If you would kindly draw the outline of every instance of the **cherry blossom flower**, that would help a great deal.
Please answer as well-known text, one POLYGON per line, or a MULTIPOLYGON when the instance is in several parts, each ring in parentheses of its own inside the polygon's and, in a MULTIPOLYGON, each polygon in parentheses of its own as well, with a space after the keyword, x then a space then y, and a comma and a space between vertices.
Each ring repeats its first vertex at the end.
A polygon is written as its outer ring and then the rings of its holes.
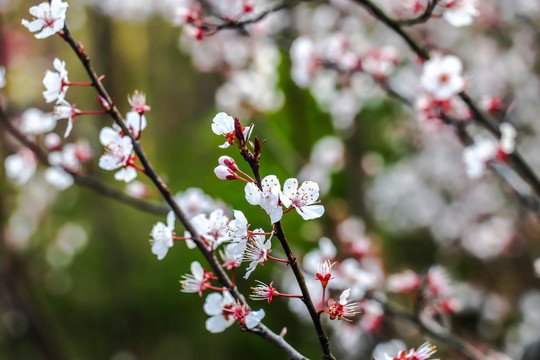
MULTIPOLYGON (((229 218, 223 214, 223 209, 217 209, 210 214, 209 216, 205 214, 199 214, 191 219, 192 224, 208 248, 213 251, 221 244, 231 239, 227 231, 229 222, 229 218)), ((186 243, 190 249, 195 247, 195 243, 190 240, 186 240, 186 243)), ((186 230, 185 237, 191 237, 190 233, 186 230)))
MULTIPOLYGON (((221 148, 226 148, 233 144, 236 138, 235 135, 235 119, 223 112, 220 112, 213 118, 212 129, 213 132, 218 135, 224 135, 227 140, 224 144, 220 145, 221 148)), ((252 127, 246 128, 242 127, 243 134, 246 140, 249 138, 249 134, 252 128, 252 127)))
POLYGON ((46 89, 43 94, 47 103, 63 100, 67 91, 69 82, 68 77, 68 73, 65 67, 65 62, 57 58, 55 58, 53 62, 53 66, 57 72, 50 71, 52 70, 47 70, 45 75, 43 79, 43 83, 46 89))
POLYGON ((145 129, 147 125, 147 121, 145 116, 136 111, 131 111, 126 114, 125 124, 126 126, 134 137, 139 138, 141 132, 145 129))
POLYGON ((144 93, 140 92, 136 89, 132 96, 128 96, 128 101, 129 103, 132 107, 132 111, 136 112, 140 115, 143 115, 144 112, 152 110, 150 106, 146 105, 146 96, 144 93))
MULTIPOLYGON (((430 342, 426 342, 420 346, 417 350, 411 349, 408 352, 404 351, 399 352, 396 357, 392 357, 385 354, 386 360, 431 360, 428 358, 436 352, 436 347, 429 343, 430 342)), ((373 360, 378 360, 377 358, 373 360)), ((432 359, 435 360, 437 359, 432 359)))
MULTIPOLYGON (((253 272, 258 264, 263 264, 268 258, 268 254, 271 250, 271 237, 265 243, 265 235, 253 235, 247 245, 246 250, 244 255, 243 262, 250 262, 246 274, 243 278, 248 279, 249 275, 253 272)), ((258 229, 253 232, 256 233, 263 233, 263 229, 258 229)))
POLYGON ((389 276, 387 280, 387 287, 389 291, 396 293, 403 293, 411 291, 417 289, 420 284, 420 276, 412 270, 405 270, 405 271, 389 276))
MULTIPOLYGON (((219 251, 220 256, 223 262, 223 267, 229 270, 231 270, 237 267, 240 267, 242 261, 243 253, 238 251, 236 243, 231 243, 226 245, 225 245, 223 249, 219 251)), ((245 244, 244 247, 245 249, 245 244)))
POLYGON ((153 254, 157 255, 158 260, 162 260, 166 255, 169 249, 173 246, 174 234, 174 225, 176 218, 174 212, 170 211, 167 216, 167 224, 162 223, 164 222, 159 222, 154 225, 150 234, 150 236, 153 238, 149 240, 151 245, 152 245, 151 250, 153 254))
POLYGON ((209 213, 215 209, 216 205, 211 197, 206 194, 199 188, 187 188, 184 192, 180 192, 175 195, 175 199, 181 208, 186 214, 190 218, 197 215, 201 213, 209 213))
POLYGON ((205 313, 211 316, 206 320, 205 325, 207 330, 212 333, 218 333, 222 332, 229 327, 235 322, 234 312, 237 306, 235 301, 231 294, 227 291, 223 291, 222 293, 212 293, 207 296, 203 308, 205 313))
POLYGON ((460 59, 452 55, 443 56, 436 56, 425 62, 421 79, 421 84, 423 88, 434 96, 438 100, 446 100, 459 93, 464 89, 465 81, 461 74, 462 70, 462 64, 460 59))
POLYGON ((294 178, 285 180, 282 201, 285 206, 288 207, 292 205, 304 220, 308 220, 317 218, 323 215, 324 211, 324 207, 321 205, 313 205, 318 202, 319 192, 318 184, 312 181, 305 181, 298 189, 298 180, 294 178))
POLYGON ((73 144, 68 144, 63 147, 61 151, 54 151, 49 154, 48 160, 51 165, 45 172, 44 174, 46 181, 55 187, 59 190, 64 190, 71 186, 74 182, 73 176, 68 171, 76 173, 80 169, 81 161, 77 155, 78 149, 81 145, 73 144))
POLYGON ((20 130, 25 134, 32 135, 36 135, 46 133, 52 131, 56 126, 57 122, 50 113, 45 113, 40 110, 36 108, 29 108, 23 112, 20 118, 20 130))
POLYGON ((466 172, 469 177, 473 179, 481 177, 484 173, 489 162, 495 160, 502 161, 506 161, 508 155, 509 155, 515 150, 515 144, 516 130, 510 123, 503 123, 500 125, 501 137, 499 141, 488 138, 477 138, 474 143, 463 150, 463 161, 466 167, 466 172))
POLYGON ((37 168, 37 164, 36 160, 35 155, 30 149, 26 148, 22 148, 18 153, 7 156, 4 163, 6 172, 6 176, 14 181, 18 185, 24 185, 34 175, 37 168))
POLYGON ((280 204, 279 205, 281 194, 279 179, 274 175, 267 175, 262 181, 262 191, 258 188, 256 184, 251 182, 246 184, 245 191, 246 200, 253 205, 260 205, 270 216, 272 224, 281 220, 283 214, 283 210, 280 204))
POLYGON ((318 266, 318 270, 316 274, 316 279, 320 281, 323 288, 326 287, 330 279, 332 279, 331 275, 330 270, 335 263, 331 263, 328 259, 324 259, 326 260, 320 262, 318 266))
POLYGON ((180 281, 182 288, 181 292, 192 293, 198 293, 202 298, 202 292, 206 289, 211 287, 209 280, 214 275, 206 271, 197 260, 191 263, 191 274, 186 274, 182 276, 183 280, 180 281))
POLYGON ((144 198, 148 195, 148 186, 142 182, 136 180, 131 182, 126 186, 125 190, 126 194, 135 198, 141 199, 144 198))
POLYGON ((395 66, 398 62, 398 53, 394 48, 390 46, 386 46, 379 49, 373 49, 367 52, 362 59, 361 65, 363 70, 377 79, 385 79, 395 70, 395 66))
POLYGON ((134 179, 137 175, 135 168, 131 166, 133 146, 130 138, 126 136, 123 136, 112 128, 106 127, 101 130, 99 137, 100 141, 107 151, 100 157, 99 164, 100 167, 106 170, 113 170, 121 168, 115 175, 116 180, 128 182, 134 179))
POLYGON ((46 148, 50 151, 56 151, 60 150, 62 145, 62 141, 58 134, 54 133, 49 133, 45 136, 44 140, 44 144, 46 148))
POLYGON ((56 189, 61 191, 66 189, 70 187, 74 182, 73 177, 62 168, 60 167, 50 167, 45 170, 44 175, 45 180, 50 184, 54 186, 56 189))
POLYGON ((250 289, 254 292, 253 293, 250 297, 251 299, 256 300, 265 300, 269 303, 271 303, 273 299, 274 296, 278 296, 279 294, 273 286, 273 282, 270 283, 270 285, 266 285, 266 284, 258 280, 255 281, 259 283, 259 285, 250 289))
POLYGON ((256 311, 250 311, 245 303, 244 305, 235 307, 234 316, 236 320, 240 322, 249 329, 251 329, 257 326, 265 316, 265 313, 263 309, 256 311))
POLYGON ((77 117, 80 112, 75 106, 70 104, 64 99, 59 99, 53 109, 52 116, 54 120, 67 119, 68 121, 65 133, 64 138, 68 137, 73 128, 74 119, 77 117))
POLYGON ((443 18, 451 25, 455 27, 461 27, 471 25, 473 21, 473 18, 479 15, 478 6, 478 0, 444 0, 439 3, 440 6, 444 7, 443 18))
POLYGON ((245 251, 249 235, 248 230, 249 225, 247 220, 245 216, 242 211, 237 210, 232 211, 236 219, 230 221, 227 227, 227 235, 232 241, 228 246, 229 251, 233 254, 241 257, 245 251))
POLYGON ((50 3, 46 1, 36 6, 32 6, 29 10, 30 14, 35 18, 31 21, 24 19, 22 20, 22 24, 30 30, 28 31, 35 32, 41 30, 40 32, 33 35, 38 39, 46 38, 57 33, 63 29, 65 20, 66 12, 69 3, 58 0, 52 0, 50 3))
POLYGON ((487 167, 487 163, 495 157, 497 153, 496 143, 490 139, 478 139, 474 144, 464 149, 463 154, 463 161, 465 165, 467 174, 469 178, 473 179, 481 177, 484 173, 487 167))
POLYGON ((336 319, 341 320, 353 321, 347 318, 354 316, 358 313, 359 309, 359 304, 353 300, 347 300, 350 294, 351 289, 347 289, 341 293, 339 302, 336 303, 333 299, 328 299, 328 308, 324 308, 324 312, 329 315, 331 321, 336 319))

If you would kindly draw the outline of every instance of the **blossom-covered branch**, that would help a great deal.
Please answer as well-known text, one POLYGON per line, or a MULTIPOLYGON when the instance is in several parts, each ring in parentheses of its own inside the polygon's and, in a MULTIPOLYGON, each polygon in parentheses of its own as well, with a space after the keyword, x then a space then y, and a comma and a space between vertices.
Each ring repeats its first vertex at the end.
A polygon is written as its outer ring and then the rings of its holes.
MULTIPOLYGON (((119 111, 114 104, 114 102, 101 82, 90 63, 90 58, 80 43, 75 40, 66 24, 60 35, 70 46, 81 62, 91 80, 93 85, 101 98, 104 105, 116 124, 131 141, 134 150, 143 166, 142 170, 154 184, 174 213, 176 217, 184 226, 191 235, 190 240, 194 242, 210 265, 221 284, 230 291, 231 295, 241 304, 247 306, 243 297, 238 291, 218 261, 214 253, 207 248, 197 230, 189 220, 172 195, 170 191, 154 169, 145 153, 140 145, 138 137, 131 132, 119 111)), ((267 328, 262 323, 258 323, 253 332, 274 343, 292 359, 304 359, 306 358, 302 355, 282 338, 274 334, 267 328)))
MULTIPOLYGON (((124 192, 109 186, 101 182, 92 175, 82 175, 77 172, 58 163, 58 166, 67 174, 73 178, 74 182, 80 185, 91 189, 107 197, 117 200, 140 210, 156 214, 167 214, 167 208, 129 195, 124 192)), ((49 153, 38 145, 30 140, 10 122, 2 108, 0 108, 0 121, 6 130, 8 132, 26 147, 31 150, 42 163, 50 166, 49 157, 49 153)))
MULTIPOLYGON (((370 0, 351 0, 365 7, 376 18, 387 26, 403 39, 415 54, 425 62, 431 59, 429 52, 424 48, 409 34, 404 30, 399 22, 391 18, 370 0)), ((501 138, 502 133, 496 121, 482 111, 463 89, 457 95, 469 108, 475 120, 482 126, 498 138, 501 138)), ((534 172, 521 156, 518 151, 514 149, 511 153, 506 154, 520 175, 534 190, 537 196, 540 196, 540 180, 534 172)))

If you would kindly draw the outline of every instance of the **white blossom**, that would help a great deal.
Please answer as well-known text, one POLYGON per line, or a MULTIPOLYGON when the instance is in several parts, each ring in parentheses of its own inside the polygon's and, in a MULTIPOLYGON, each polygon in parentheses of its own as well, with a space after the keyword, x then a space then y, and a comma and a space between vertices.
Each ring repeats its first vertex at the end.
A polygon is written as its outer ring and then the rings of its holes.
POLYGON ((32 6, 29 10, 30 14, 35 18, 31 21, 24 19, 22 21, 22 25, 26 26, 31 32, 42 30, 34 35, 34 36, 39 39, 45 38, 53 35, 63 29, 65 20, 66 12, 69 3, 59 0, 52 0, 50 3, 46 1, 36 6, 32 6))
POLYGON ((459 93, 464 89, 465 81, 461 75, 462 69, 462 64, 460 59, 452 55, 443 56, 436 56, 425 62, 421 79, 421 84, 424 89, 431 94, 438 100, 446 100, 459 93))
POLYGON ((56 71, 47 70, 45 75, 43 79, 43 84, 46 89, 43 94, 47 103, 63 100, 68 88, 67 84, 69 83, 67 70, 65 68, 65 62, 57 58, 54 58, 53 65, 56 71))
POLYGON ((20 130, 25 134, 32 135, 36 135, 46 133, 52 131, 56 126, 57 121, 54 118, 50 113, 45 113, 40 110, 36 108, 29 108, 23 112, 20 118, 20 130))
POLYGON ((7 156, 5 160, 5 168, 7 177, 15 181, 16 185, 24 185, 34 174, 36 170, 37 166, 36 158, 34 154, 31 150, 27 148, 22 148, 18 153, 7 156))
POLYGON ((115 175, 115 179, 129 182, 137 176, 136 170, 132 167, 128 166, 128 161, 130 160, 133 149, 133 146, 130 138, 126 136, 122 136, 120 133, 109 127, 106 127, 101 130, 99 137, 100 141, 107 151, 100 157, 99 164, 100 167, 106 170, 113 170, 121 168, 115 175))
POLYGON ((234 311, 236 303, 231 294, 227 291, 223 291, 222 293, 212 293, 207 296, 203 308, 205 313, 211 316, 206 320, 205 325, 207 330, 212 333, 218 333, 222 332, 229 327, 235 322, 234 311))
POLYGON ((321 205, 314 205, 320 201, 318 201, 319 193, 319 188, 318 184, 312 181, 307 181, 303 182, 299 189, 298 184, 298 180, 294 178, 291 178, 286 180, 284 184, 282 201, 285 206, 288 207, 292 205, 304 220, 308 220, 317 218, 323 215, 324 211, 324 207, 321 205))
MULTIPOLYGON (((258 264, 264 263, 267 259, 268 254, 271 247, 271 237, 265 243, 265 235, 254 235, 248 243, 246 249, 243 260, 245 262, 250 262, 244 277, 246 280, 253 271, 254 271, 258 264)), ((263 229, 258 229, 253 232, 256 233, 264 233, 263 229)))
POLYGON ((451 25, 455 27, 461 27, 471 25, 473 21, 474 17, 479 16, 478 5, 478 0, 445 0, 438 4, 444 7, 443 18, 451 25))
POLYGON ((281 220, 284 211, 279 203, 281 193, 279 179, 274 175, 267 175, 262 181, 262 191, 258 188, 256 184, 251 182, 246 184, 245 191, 246 200, 253 205, 260 205, 270 216, 272 224, 281 220))
POLYGON ((174 225, 176 218, 174 212, 170 211, 167 216, 167 224, 162 223, 164 222, 159 222, 154 225, 150 234, 152 238, 149 240, 151 245, 151 252, 157 256, 158 260, 162 260, 166 255, 169 249, 173 246, 174 240, 174 225))

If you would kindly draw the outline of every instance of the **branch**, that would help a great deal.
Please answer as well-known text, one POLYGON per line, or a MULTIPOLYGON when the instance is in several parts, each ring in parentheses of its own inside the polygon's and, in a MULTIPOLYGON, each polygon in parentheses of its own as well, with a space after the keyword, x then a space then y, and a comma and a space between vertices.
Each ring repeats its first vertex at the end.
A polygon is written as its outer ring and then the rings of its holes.
MULTIPOLYGON (((109 106, 109 113, 117 125, 122 129, 123 133, 131 139, 134 151, 143 165, 145 175, 152 181, 177 218, 192 235, 192 239, 205 258, 223 286, 229 289, 232 296, 242 305, 247 303, 234 285, 217 259, 214 253, 206 247, 199 234, 178 204, 170 191, 154 169, 136 137, 134 137, 126 126, 123 118, 111 97, 99 79, 90 62, 90 58, 80 43, 77 43, 66 24, 62 32, 61 36, 69 45, 78 57, 92 82, 93 86, 99 94, 109 106)), ((307 359, 282 338, 275 334, 261 323, 254 329, 245 329, 259 335, 275 344, 292 359, 301 360, 307 359)))
POLYGON ((471 345, 460 338, 447 332, 438 332, 428 327, 415 316, 406 312, 397 309, 386 301, 379 299, 373 295, 367 295, 366 297, 371 299, 380 303, 384 310, 384 313, 394 318, 406 321, 414 325, 425 334, 439 341, 449 345, 460 353, 466 358, 470 360, 484 360, 485 356, 471 345))
POLYGON ((206 24, 202 27, 207 33, 207 35, 213 35, 221 30, 228 29, 237 29, 244 30, 246 26, 260 21, 269 15, 280 11, 286 9, 291 8, 297 5, 302 2, 313 1, 311 0, 293 0, 286 2, 284 2, 269 9, 260 13, 252 18, 240 21, 233 20, 225 17, 220 14, 209 4, 203 0, 198 1, 213 15, 225 22, 217 25, 212 25, 206 24))
MULTIPOLYGON (((319 313, 318 312, 313 303, 302 272, 285 236, 280 220, 274 224, 275 230, 275 235, 279 239, 287 258, 292 271, 301 290, 302 294, 302 299, 308 311, 316 331, 323 354, 323 359, 328 360, 336 360, 332 353, 330 343, 322 325, 319 313)), ((254 156, 247 148, 244 143, 240 148, 240 152, 243 156, 244 160, 248 162, 253 172, 258 188, 262 190, 261 176, 259 170, 259 163, 258 159, 260 155, 254 156)))
POLYGON ((424 23, 428 21, 430 19, 433 12, 436 7, 438 0, 432 0, 427 7, 423 13, 419 16, 415 18, 410 19, 398 20, 396 21, 399 25, 404 26, 411 26, 424 23))
MULTIPOLYGON (((428 52, 411 37, 408 33, 404 31, 399 22, 391 18, 387 15, 382 10, 369 0, 351 0, 364 7, 371 12, 374 17, 382 22, 402 38, 409 46, 417 56, 424 60, 429 60, 430 56, 428 52)), ((476 122, 499 138, 501 135, 497 121, 486 114, 475 104, 468 94, 463 91, 458 95, 468 106, 471 111, 476 122)), ((537 196, 540 196, 540 180, 522 157, 517 150, 509 156, 518 173, 533 189, 537 196)))
MULTIPOLYGON (((102 195, 109 197, 131 206, 140 210, 156 214, 167 214, 167 209, 166 207, 151 203, 128 195, 122 191, 106 185, 91 175, 82 175, 65 167, 60 167, 67 173, 72 176, 75 183, 91 189, 102 195)), ((50 167, 51 165, 48 160, 48 153, 38 145, 30 140, 11 123, 4 112, 2 107, 0 107, 0 121, 8 132, 22 144, 31 150, 35 154, 39 161, 50 167)))

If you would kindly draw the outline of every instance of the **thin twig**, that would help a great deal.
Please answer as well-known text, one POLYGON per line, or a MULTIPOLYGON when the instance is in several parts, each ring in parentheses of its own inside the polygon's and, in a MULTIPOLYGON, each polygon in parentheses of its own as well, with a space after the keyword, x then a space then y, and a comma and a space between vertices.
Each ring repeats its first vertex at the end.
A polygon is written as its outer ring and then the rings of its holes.
POLYGON ((432 0, 427 7, 423 13, 419 16, 415 18, 410 19, 398 20, 396 21, 399 25, 404 26, 411 26, 424 23, 428 21, 433 13, 433 12, 437 5, 438 0, 432 0))
MULTIPOLYGON (((198 232, 175 200, 173 195, 154 169, 136 137, 134 137, 126 126, 123 118, 111 97, 99 79, 90 62, 90 58, 83 48, 81 44, 76 41, 71 34, 66 24, 61 35, 70 46, 80 60, 97 92, 109 106, 109 113, 117 125, 122 129, 123 133, 131 139, 133 146, 135 152, 142 164, 146 175, 154 184, 177 218, 191 235, 191 239, 196 245, 205 258, 223 286, 228 289, 233 297, 241 304, 246 304, 244 298, 234 285, 217 259, 214 252, 208 249, 202 240, 198 232)), ((264 324, 260 323, 255 329, 246 329, 270 341, 276 345, 292 359, 302 360, 307 359, 286 341, 267 328, 264 324)))
POLYGON ((294 0, 290 1, 284 2, 269 9, 260 13, 252 18, 244 20, 238 21, 226 18, 222 16, 214 10, 212 6, 205 1, 200 1, 207 10, 213 15, 225 22, 217 25, 205 25, 203 28, 206 32, 207 35, 212 35, 220 31, 226 29, 244 29, 248 25, 256 23, 262 20, 269 15, 280 11, 286 9, 291 8, 297 5, 302 2, 312 1, 310 0, 294 0))

